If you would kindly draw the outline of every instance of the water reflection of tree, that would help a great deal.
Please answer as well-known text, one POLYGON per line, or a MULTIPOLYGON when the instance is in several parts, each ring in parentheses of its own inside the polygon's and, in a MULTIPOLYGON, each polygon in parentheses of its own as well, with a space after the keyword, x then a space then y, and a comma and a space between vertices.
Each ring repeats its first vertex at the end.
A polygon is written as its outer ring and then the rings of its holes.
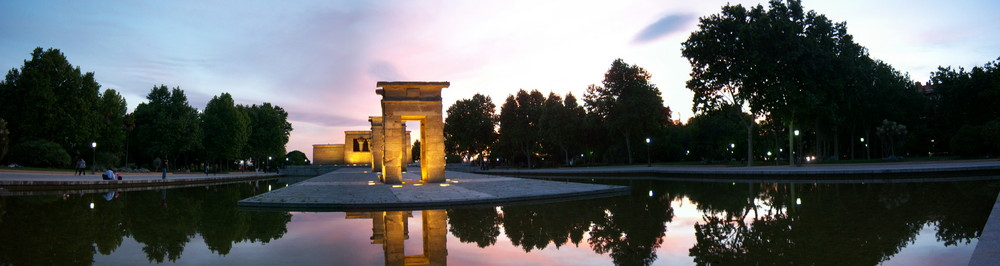
POLYGON ((8 198, 1 201, 6 212, 0 219, 0 264, 7 265, 87 265, 92 263, 94 255, 98 249, 103 253, 120 245, 123 232, 111 228, 99 228, 113 223, 108 220, 114 218, 101 214, 107 214, 89 208, 90 203, 111 209, 121 209, 121 203, 108 203, 96 196, 89 195, 71 200, 64 200, 59 196, 52 196, 25 198, 8 198))
POLYGON ((755 197, 771 206, 769 212, 758 215, 755 203, 749 205, 733 199, 728 206, 716 206, 706 211, 702 222, 695 225, 697 243, 689 251, 698 264, 827 264, 868 265, 877 264, 890 258, 914 240, 920 229, 929 222, 938 222, 938 239, 949 245, 960 240, 966 240, 979 236, 998 189, 960 183, 890 184, 868 185, 853 184, 815 185, 811 184, 751 185, 753 193, 746 194, 745 202, 751 202, 755 197), (751 218, 744 214, 752 211, 755 215, 751 218), (745 215, 727 214, 736 211, 745 215))
POLYGON ((494 245, 500 232, 499 227, 501 223, 500 215, 495 208, 482 208, 480 209, 459 209, 449 210, 447 214, 450 225, 450 232, 463 243, 476 243, 478 247, 483 248, 494 245))
POLYGON ((636 195, 608 200, 606 210, 601 218, 596 220, 591 228, 589 242, 594 251, 600 254, 609 253, 615 264, 620 265, 650 265, 656 258, 655 250, 661 246, 666 230, 666 223, 671 221, 673 217, 673 210, 670 203, 674 198, 666 195, 653 193, 660 196, 647 197, 643 195, 636 195))
POLYGON ((286 226, 292 216, 288 213, 270 212, 241 212, 236 210, 236 201, 256 194, 255 187, 249 184, 239 184, 204 188, 176 189, 167 191, 165 206, 161 201, 161 191, 143 191, 122 193, 107 200, 100 194, 0 198, 0 241, 0 265, 62 265, 91 264, 96 253, 109 255, 121 246, 125 237, 129 236, 144 245, 143 250, 150 262, 176 261, 182 254, 184 247, 196 232, 203 234, 206 242, 212 250, 223 255, 228 253, 233 243, 245 241, 266 243, 271 240, 279 238, 287 231, 286 226))
POLYGON ((585 201, 583 202, 568 202, 534 205, 508 206, 503 208, 503 227, 507 236, 515 246, 519 246, 527 252, 533 249, 544 249, 550 242, 558 248, 570 241, 577 246, 582 240, 584 232, 588 231, 589 227, 593 221, 603 216, 603 209, 596 203, 599 201, 585 201))

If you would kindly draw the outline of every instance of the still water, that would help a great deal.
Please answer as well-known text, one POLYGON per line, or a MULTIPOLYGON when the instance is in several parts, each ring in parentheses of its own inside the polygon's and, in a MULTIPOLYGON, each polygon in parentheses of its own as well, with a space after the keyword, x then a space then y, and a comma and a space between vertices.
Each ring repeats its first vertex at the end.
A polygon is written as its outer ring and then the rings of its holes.
POLYGON ((967 264, 1000 190, 1000 181, 979 181, 879 184, 813 184, 634 181, 629 196, 555 203, 441 210, 364 212, 275 212, 243 211, 236 208, 236 201, 286 185, 279 181, 260 182, 150 191, 0 197, 0 265, 129 264, 167 263, 221 265, 382 265, 425 264, 480 265, 668 265, 713 264, 962 265, 967 264))

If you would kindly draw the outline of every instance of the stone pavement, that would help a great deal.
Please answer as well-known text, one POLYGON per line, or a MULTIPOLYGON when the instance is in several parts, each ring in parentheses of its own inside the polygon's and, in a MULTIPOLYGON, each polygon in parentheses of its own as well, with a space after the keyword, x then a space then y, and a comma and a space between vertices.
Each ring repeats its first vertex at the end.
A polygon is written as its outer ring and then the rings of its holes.
POLYGON ((1000 196, 999 194, 996 202, 980 236, 976 247, 970 260, 969 265, 1000 265, 1000 196))
POLYGON ((553 176, 582 178, 607 177, 689 177, 712 178, 764 178, 779 179, 783 177, 807 177, 815 179, 845 179, 934 177, 941 176, 972 175, 1000 175, 1000 160, 979 160, 975 161, 952 161, 852 164, 806 164, 801 167, 789 166, 765 166, 743 167, 698 165, 694 166, 658 166, 586 167, 543 169, 494 169, 483 171, 476 170, 475 173, 513 176, 553 176))
POLYGON ((419 181, 419 169, 411 168, 409 172, 403 174, 404 184, 395 186, 378 183, 376 174, 367 172, 359 168, 344 168, 290 186, 242 200, 238 204, 241 208, 262 209, 339 211, 370 210, 423 209, 543 200, 624 195, 629 191, 629 187, 525 179, 457 172, 446 172, 446 183, 423 183, 419 181))
POLYGON ((80 176, 67 172, 47 172, 7 171, 0 171, 0 196, 25 195, 47 194, 69 192, 78 192, 87 193, 101 191, 129 189, 169 188, 192 185, 221 183, 278 178, 283 175, 272 173, 258 173, 250 172, 213 175, 195 174, 176 174, 168 173, 166 179, 161 179, 162 173, 121 173, 123 180, 102 180, 101 173, 89 174, 80 176))

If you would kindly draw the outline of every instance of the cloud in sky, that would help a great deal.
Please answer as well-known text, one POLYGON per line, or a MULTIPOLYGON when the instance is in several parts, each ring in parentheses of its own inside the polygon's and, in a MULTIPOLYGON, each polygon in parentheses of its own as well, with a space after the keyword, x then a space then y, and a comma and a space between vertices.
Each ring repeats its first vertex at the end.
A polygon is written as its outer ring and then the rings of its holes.
POLYGON ((695 16, 691 14, 669 14, 643 29, 634 39, 634 43, 643 43, 655 40, 671 34, 683 32, 685 28, 683 28, 696 20, 695 16))
MULTIPOLYGON (((229 91, 239 104, 273 103, 288 111, 294 130, 287 148, 311 154, 311 144, 343 142, 343 130, 369 129, 367 117, 380 114, 379 96, 374 93, 376 81, 398 79, 450 81, 452 85, 443 91, 444 107, 480 92, 500 104, 508 95, 522 89, 563 94, 571 92, 581 99, 587 85, 600 83, 611 62, 618 57, 649 70, 667 105, 685 119, 690 117, 692 92, 683 87, 691 68, 680 54, 680 44, 696 27, 695 18, 717 13, 725 3, 755 5, 767 2, 742 0, 684 1, 518 1, 514 0, 444 1, 302 1, 279 3, 249 1, 234 3, 209 2, 196 5, 171 1, 85 2, 0 1, 0 71, 19 67, 35 47, 58 48, 81 70, 94 73, 102 86, 120 91, 132 109, 144 100, 151 87, 163 84, 184 89, 193 107, 202 109, 211 97, 229 91)), ((869 48, 873 57, 881 59, 922 81, 936 65, 980 65, 999 56, 1000 42, 996 1, 925 2, 848 0, 827 2, 807 1, 804 7, 828 15, 833 21, 847 21, 858 42, 869 48), (962 35, 941 35, 961 28, 962 35)))

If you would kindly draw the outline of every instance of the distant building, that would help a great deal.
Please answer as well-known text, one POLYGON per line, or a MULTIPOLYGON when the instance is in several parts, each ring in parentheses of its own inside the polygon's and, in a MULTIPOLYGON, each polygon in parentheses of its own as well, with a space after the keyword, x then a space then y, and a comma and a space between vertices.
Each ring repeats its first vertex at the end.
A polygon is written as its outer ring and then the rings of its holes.
POLYGON ((930 95, 934 94, 934 89, 932 85, 928 84, 923 84, 920 82, 916 82, 915 85, 917 91, 926 96, 930 96, 930 95))
MULTIPOLYGON (((373 142, 372 131, 345 131, 345 144, 313 144, 313 164, 320 165, 348 165, 367 166, 372 164, 372 159, 373 142)), ((410 131, 406 131, 405 137, 406 149, 410 150, 410 131)), ((409 152, 405 152, 404 163, 411 163, 409 152)))

